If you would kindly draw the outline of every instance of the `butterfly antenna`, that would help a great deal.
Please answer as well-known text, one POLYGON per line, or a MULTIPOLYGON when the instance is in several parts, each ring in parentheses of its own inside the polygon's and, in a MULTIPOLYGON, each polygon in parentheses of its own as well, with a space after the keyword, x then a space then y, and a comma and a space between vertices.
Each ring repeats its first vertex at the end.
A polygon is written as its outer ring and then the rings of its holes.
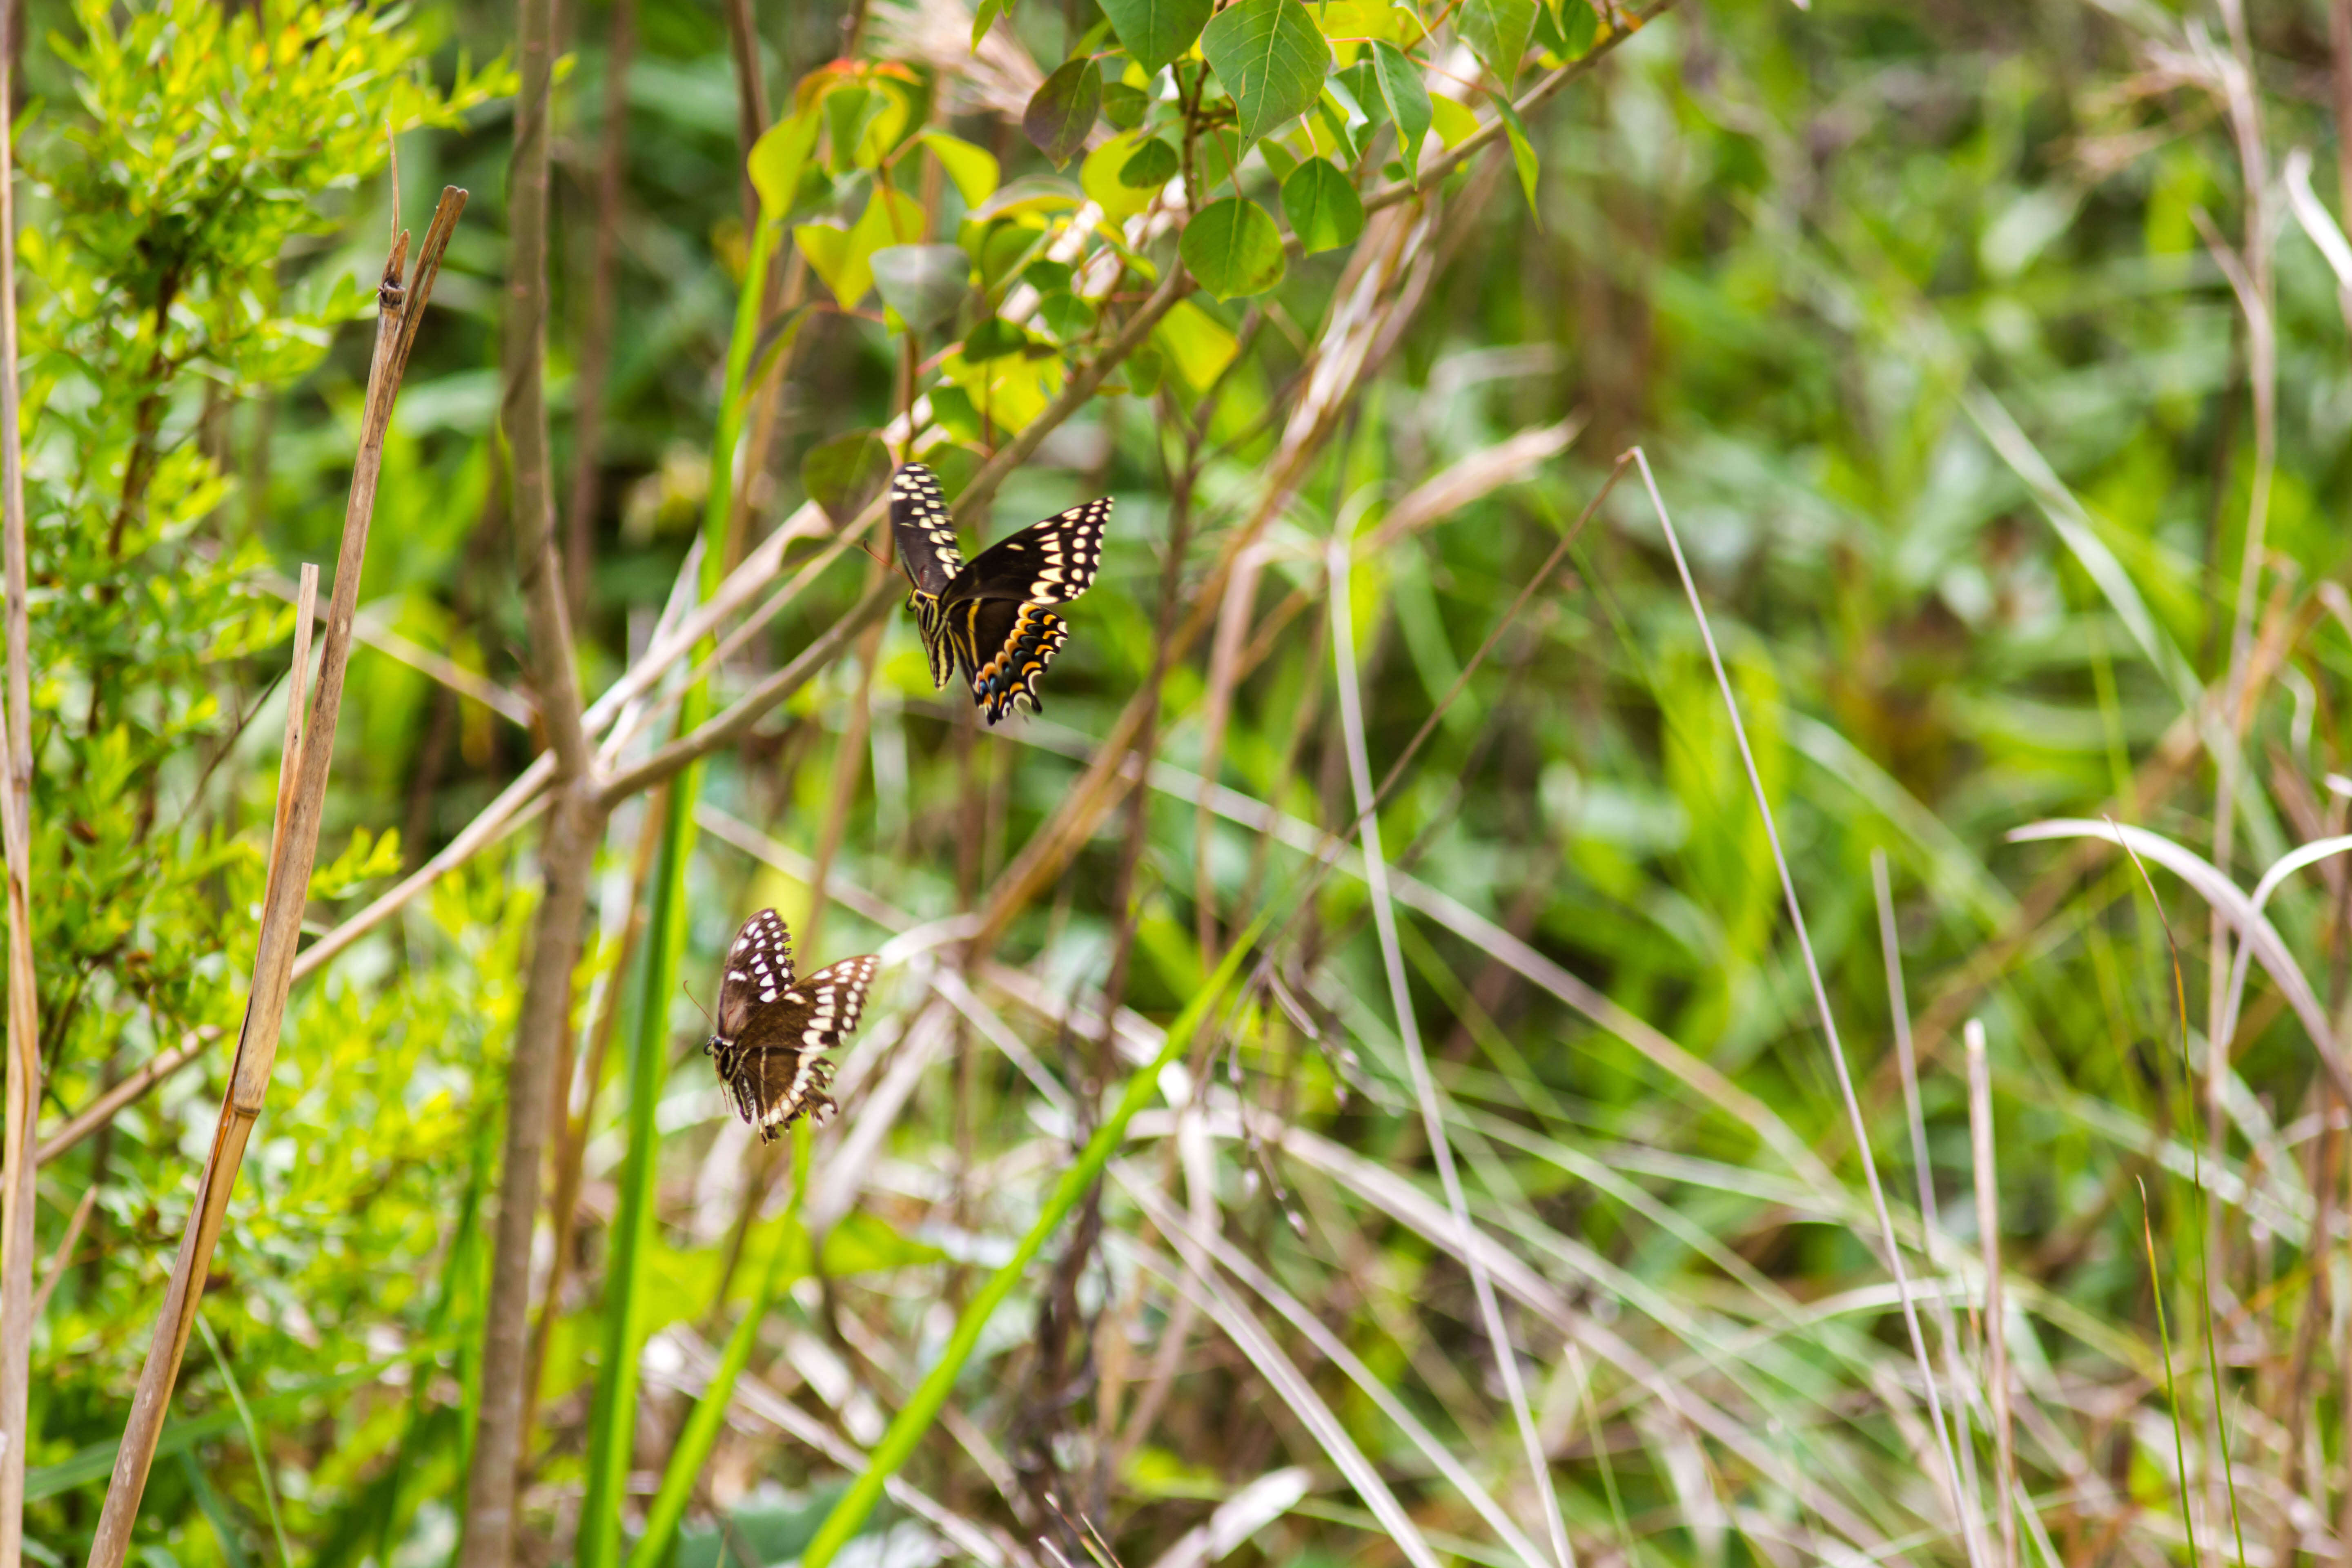
POLYGON ((705 1016, 706 1020, 715 1028, 715 1020, 709 1012, 693 994, 688 982, 682 979, 678 982, 680 989, 705 1016))

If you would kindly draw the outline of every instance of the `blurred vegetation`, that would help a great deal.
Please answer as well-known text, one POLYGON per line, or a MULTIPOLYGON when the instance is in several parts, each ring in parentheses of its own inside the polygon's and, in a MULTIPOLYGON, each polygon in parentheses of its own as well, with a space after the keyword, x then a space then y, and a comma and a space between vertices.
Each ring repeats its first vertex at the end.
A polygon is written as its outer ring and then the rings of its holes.
MULTIPOLYGON (((983 1323, 937 1423, 910 1421, 900 1489, 834 1561, 1586 1563, 2000 1562, 2005 1420, 2020 1561, 2284 1563, 2352 1542, 2346 1109, 2320 1068, 2347 1031, 2351 877, 2330 858, 2266 887, 2242 1002, 2200 858, 2248 894, 2296 847, 2344 834, 2352 626, 2342 520, 2328 500, 2352 462, 2352 5, 604 0, 562 6, 553 110, 548 387, 572 649, 592 701, 658 643, 657 624, 762 558, 772 617, 607 737, 609 769, 726 708, 832 631, 840 653, 705 766, 613 805, 593 876, 541 1226, 516 1557, 530 1563, 799 1561, 1017 1240, 1044 1237, 1040 1259, 983 1323), (866 502, 908 455, 978 497, 967 540, 1117 497, 1103 569, 1044 684, 1045 711, 990 730, 934 689, 910 616, 845 623, 887 588, 866 502), (840 1054, 841 1115, 774 1149, 758 1145, 698 1055, 719 957, 740 920, 773 905, 805 967, 879 952, 874 1005, 840 1054), (1204 1019, 1066 1217, 1048 1198, 1189 1005, 1204 1019), (1740 745, 1642 472, 1654 470, 1753 750, 1811 952, 1796 938, 1740 745), (1964 1024, 1981 1025, 2005 1317, 1985 1311, 1964 1024), (1808 961, 1818 961, 1908 1289, 1890 1261, 1808 961), (2099 838, 2015 842, 2042 819, 2129 824, 2146 869, 2099 838), (1363 805, 1401 760, 1376 821, 1392 908, 1375 906, 1363 805), (1876 858, 1885 858, 1907 1016, 1890 998, 1876 858), (1271 911, 1230 993, 1210 983, 1244 926, 1271 911)), ((327 932, 476 823, 545 746, 500 430, 507 193, 517 90, 509 8, 31 0, 18 134, 44 1136, 184 1042, 208 1047, 39 1171, 28 1552, 83 1556, 245 1005, 299 563, 331 562, 352 464, 370 332, 362 325, 397 206, 412 226, 445 182, 473 192, 397 407, 310 925, 327 932)), ((459 1549, 480 1407, 509 1065, 550 870, 530 822, 509 824, 298 991, 142 1516, 136 1551, 154 1568, 440 1564, 459 1549)))

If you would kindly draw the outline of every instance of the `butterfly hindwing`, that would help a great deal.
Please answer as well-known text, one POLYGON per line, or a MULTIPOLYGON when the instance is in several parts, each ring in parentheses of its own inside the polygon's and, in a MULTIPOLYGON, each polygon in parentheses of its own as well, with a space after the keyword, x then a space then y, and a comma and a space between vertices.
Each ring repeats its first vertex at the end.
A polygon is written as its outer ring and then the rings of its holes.
POLYGON ((790 960, 789 935, 781 918, 772 909, 754 915, 740 931, 727 957, 714 1035, 706 1046, 736 1112, 757 1129, 762 1141, 771 1141, 803 1113, 823 1118, 835 1108, 828 1093, 835 1066, 823 1055, 856 1026, 879 960, 870 954, 845 960, 804 978, 794 978, 790 960))
POLYGON ((941 597, 950 605, 974 598, 1012 600, 1042 605, 1059 605, 1075 601, 1093 584, 1100 564, 1103 536, 1113 505, 1112 498, 1098 498, 1014 533, 984 551, 957 574, 941 597))
POLYGON ((1055 612, 1035 604, 991 599, 968 601, 947 608, 956 651, 986 721, 992 725, 1011 712, 1016 701, 1026 701, 1033 710, 1043 711, 1036 683, 1068 638, 1067 625, 1055 612))

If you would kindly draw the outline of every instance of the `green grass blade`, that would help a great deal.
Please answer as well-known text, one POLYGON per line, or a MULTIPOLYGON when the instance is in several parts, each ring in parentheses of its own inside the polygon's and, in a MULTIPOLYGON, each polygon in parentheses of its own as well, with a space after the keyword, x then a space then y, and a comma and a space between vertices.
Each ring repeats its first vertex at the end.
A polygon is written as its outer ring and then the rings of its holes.
MULTIPOLYGON (((643 1347, 642 1270, 652 1226, 658 1135, 655 1114, 667 1068, 669 999, 676 990, 687 932, 686 877, 696 837, 694 817, 703 771, 698 763, 682 770, 669 785, 636 1024, 627 1062, 627 1144, 618 1191, 604 1308, 603 1363, 592 1408, 586 1479, 577 1556, 580 1568, 614 1568, 620 1561, 620 1503, 633 1457, 639 1361, 643 1347)), ((741 289, 714 442, 703 530, 699 595, 706 601, 723 581, 735 452, 741 437, 746 384, 777 226, 763 223, 757 232, 741 289)), ((682 695, 677 732, 687 734, 709 715, 708 685, 698 680, 682 695)), ((707 659, 716 642, 706 638, 696 658, 707 659)))
POLYGON ((196 1324, 219 1369, 254 1458, 259 1486, 281 1564, 291 1565, 292 1557, 269 1472, 269 1458, 259 1426, 215 1335, 201 1311, 195 1314, 196 1324))
POLYGON ((857 1532, 882 1495, 887 1479, 904 1464, 939 1415, 990 1319, 1018 1285, 1028 1266, 1099 1176, 1130 1121, 1155 1091, 1160 1071, 1185 1053, 1208 1013, 1229 986, 1271 917, 1262 912, 1226 953, 1216 970, 1168 1031, 1158 1057, 1129 1079, 1118 1099, 1073 1164, 1063 1174, 1016 1250, 966 1306, 942 1353, 874 1447, 866 1469, 833 1509, 802 1555, 801 1568, 824 1568, 857 1532))
POLYGON ((793 1222, 800 1211, 811 1152, 811 1123, 805 1118, 794 1123, 793 1151, 794 1181, 784 1232, 778 1239, 752 1301, 725 1347, 718 1369, 688 1418, 672 1451, 644 1531, 630 1552, 626 1568, 656 1568, 667 1554, 698 1476, 713 1447, 739 1381, 756 1345, 759 1331, 785 1280, 793 1276, 793 1222))

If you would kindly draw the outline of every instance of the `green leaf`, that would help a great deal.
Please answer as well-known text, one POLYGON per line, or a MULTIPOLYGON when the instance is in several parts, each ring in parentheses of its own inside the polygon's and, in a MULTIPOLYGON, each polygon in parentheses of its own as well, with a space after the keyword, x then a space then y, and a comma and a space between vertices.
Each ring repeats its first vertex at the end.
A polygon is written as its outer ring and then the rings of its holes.
POLYGON ((1249 201, 1236 197, 1215 202, 1200 210, 1184 227, 1179 249, 1186 267, 1212 295, 1222 300, 1262 293, 1279 283, 1286 268, 1279 227, 1264 210, 1249 201))
POLYGON ((1433 95, 1429 100, 1432 114, 1432 124, 1447 150, 1456 148, 1480 129, 1475 112, 1457 100, 1442 95, 1433 95))
POLYGON ((748 157, 748 173, 760 199, 763 213, 772 222, 788 216, 820 129, 820 118, 814 106, 789 119, 778 122, 758 139, 748 157))
POLYGON ((1120 174, 1136 154, 1140 132, 1121 131, 1087 154, 1081 167, 1080 184, 1089 196, 1101 207, 1106 220, 1116 226, 1150 205, 1159 186, 1139 186, 1123 183, 1120 174))
POLYGON ((1346 174, 1328 162, 1318 158, 1303 162, 1281 185, 1281 198, 1292 228, 1307 255, 1351 244, 1363 230, 1365 219, 1360 199, 1346 174))
POLYGON ((932 416, 937 423, 961 442, 975 443, 982 439, 982 426, 977 409, 970 395, 960 386, 942 384, 934 387, 929 395, 932 416))
POLYGON ((1500 118, 1505 125, 1522 189, 1530 209, 1540 228, 1540 212, 1537 203, 1537 184, 1539 169, 1538 156, 1519 116, 1506 93, 1496 93, 1494 97, 1500 118))
POLYGON ((845 310, 855 308, 873 287, 872 256, 882 248, 921 239, 924 221, 921 206, 914 198, 886 184, 877 184, 857 223, 845 232, 832 225, 810 224, 794 227, 793 241, 845 310))
POLYGON ((1022 280, 1042 295, 1069 291, 1076 275, 1075 268, 1068 264, 1048 258, 1042 258, 1029 264, 1022 272, 1022 280))
POLYGON ((1125 367, 1127 383, 1131 395, 1147 399, 1155 394, 1163 377, 1165 367, 1164 356, 1159 349, 1146 343, 1129 355, 1125 367))
POLYGON ((1381 96, 1397 130, 1400 155, 1410 176, 1417 185, 1420 152, 1432 122, 1432 101, 1418 68, 1394 46, 1382 42, 1370 46, 1371 60, 1381 96))
POLYGON ((1070 59, 1049 75, 1030 100, 1024 115, 1024 131, 1031 142, 1058 167, 1066 166, 1083 145, 1101 106, 1101 83, 1098 69, 1090 57, 1070 59))
POLYGON ((1103 90, 1103 117, 1119 130, 1132 130, 1140 126, 1148 111, 1150 100, 1144 90, 1122 81, 1106 82, 1103 90))
POLYGON ((833 89, 822 100, 830 135, 829 163, 837 174, 862 163, 860 155, 866 149, 867 132, 892 105, 892 100, 881 91, 854 85, 833 89))
POLYGON ((1237 357, 1240 343, 1234 332, 1188 299, 1180 301, 1166 313, 1152 340, 1164 353, 1169 364, 1193 393, 1205 395, 1237 357))
POLYGON ((845 527, 882 489, 893 468, 890 453, 877 430, 858 430, 811 447, 801 462, 801 476, 808 499, 818 506, 837 527, 845 527))
POLYGON ((795 226, 792 236, 796 248, 838 300, 843 298, 843 279, 850 241, 848 230, 836 223, 820 222, 795 226))
POLYGON ((1119 183, 1131 188, 1156 191, 1163 187, 1179 171, 1180 156, 1176 149, 1161 139, 1151 138, 1137 148, 1119 168, 1118 177, 1119 183))
POLYGON ((984 149, 942 132, 926 131, 917 138, 930 150, 958 190, 968 208, 976 208, 996 191, 1001 178, 999 161, 984 149))
POLYGON ((1212 19, 1200 38, 1202 54, 1236 105, 1239 130, 1245 144, 1313 107, 1332 64, 1331 51, 1300 0, 1242 0, 1212 19))
POLYGON ((1051 336, 1058 342, 1066 344, 1084 338, 1093 331, 1097 320, 1097 312, 1091 304, 1068 293, 1057 293, 1044 297, 1039 302, 1039 318, 1051 336))
POLYGON ((951 318, 970 289, 971 270, 968 257, 955 245, 893 245, 877 249, 869 259, 875 286, 887 305, 915 332, 926 331, 951 318))
POLYGON ((967 363, 977 364, 1020 352, 1032 341, 1021 328, 998 317, 992 317, 981 322, 965 337, 961 355, 967 363))
POLYGON ((1009 0, 982 0, 976 8, 971 37, 971 47, 976 53, 998 16, 1009 13, 1010 7, 1009 0))
POLYGON ((1590 0, 1558 0, 1559 11, 1558 21, 1564 46, 1559 51, 1565 60, 1580 58, 1590 52, 1599 38, 1601 28, 1600 17, 1590 0))
POLYGON ((1153 74, 1186 53, 1211 18, 1213 0, 1104 0, 1102 7, 1130 57, 1147 75, 1153 74))
POLYGON ((1537 0, 1465 0, 1456 16, 1456 28, 1474 53, 1506 88, 1514 80, 1534 29, 1537 0))

